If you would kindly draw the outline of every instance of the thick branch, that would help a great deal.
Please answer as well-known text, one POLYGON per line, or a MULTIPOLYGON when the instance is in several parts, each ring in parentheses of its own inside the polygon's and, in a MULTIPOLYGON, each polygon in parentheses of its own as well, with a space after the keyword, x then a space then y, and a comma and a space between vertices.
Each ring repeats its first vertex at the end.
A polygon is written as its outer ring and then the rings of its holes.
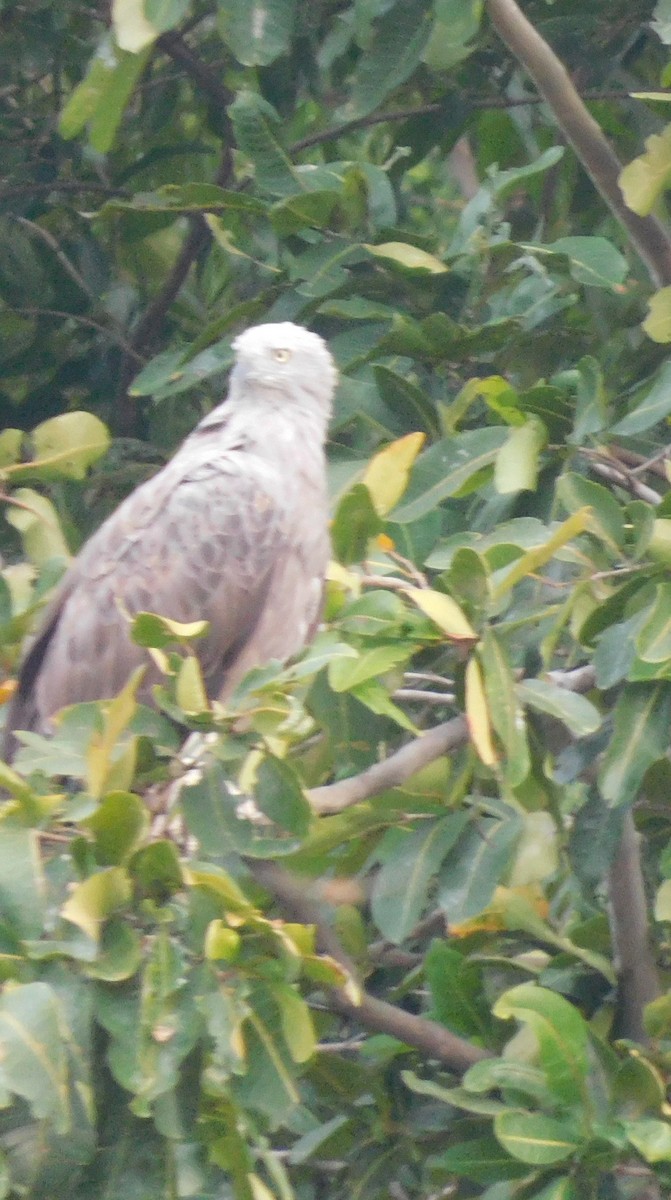
POLYGON ((621 840, 618 852, 609 872, 609 895, 612 936, 617 955, 619 1002, 618 1035, 644 1043, 648 1040, 643 1023, 643 1008, 661 994, 655 962, 649 939, 649 923, 641 861, 639 840, 631 811, 625 813, 621 840))
MULTIPOLYGON (((342 989, 333 989, 330 994, 330 1006, 369 1030, 386 1033, 444 1063, 454 1071, 462 1073, 476 1062, 491 1055, 486 1051, 453 1034, 437 1022, 409 1013, 363 991, 359 1003, 354 1003, 342 989)), ((257 881, 280 901, 283 911, 292 919, 315 926, 319 947, 337 961, 356 978, 356 968, 344 951, 334 932, 322 919, 318 908, 309 897, 303 885, 274 863, 248 860, 248 867, 257 881)))
POLYGON ((654 284, 659 286, 671 284, 671 240, 663 225, 654 217, 639 217, 626 206, 618 182, 622 166, 598 125, 587 110, 561 62, 513 0, 488 0, 488 10, 493 25, 516 59, 527 71, 552 110, 559 126, 608 206, 627 232, 632 244, 642 259, 654 284))
POLYGON ((359 775, 311 790, 310 800, 315 812, 322 814, 335 813, 391 788, 399 786, 422 768, 437 758, 449 753, 467 743, 469 736, 466 721, 462 716, 439 725, 408 743, 386 759, 373 765, 359 775))

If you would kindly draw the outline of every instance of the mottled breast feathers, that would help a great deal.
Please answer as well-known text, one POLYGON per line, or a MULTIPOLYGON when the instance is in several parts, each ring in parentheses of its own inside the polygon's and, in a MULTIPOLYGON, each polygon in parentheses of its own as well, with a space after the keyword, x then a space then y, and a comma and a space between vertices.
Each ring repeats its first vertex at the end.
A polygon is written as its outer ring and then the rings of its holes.
POLYGON ((328 350, 320 337, 290 323, 255 327, 240 336, 227 401, 202 421, 165 468, 128 497, 81 550, 44 614, 42 624, 21 668, 18 688, 7 716, 5 756, 12 754, 16 729, 48 730, 50 717, 68 703, 114 696, 139 664, 147 665, 141 693, 147 700, 159 675, 150 657, 130 639, 129 621, 136 612, 147 610, 184 622, 206 618, 211 625, 206 636, 195 644, 210 698, 228 695, 245 671, 272 658, 284 659, 300 650, 313 632, 319 616, 323 579, 329 552, 324 442, 336 376, 328 350))

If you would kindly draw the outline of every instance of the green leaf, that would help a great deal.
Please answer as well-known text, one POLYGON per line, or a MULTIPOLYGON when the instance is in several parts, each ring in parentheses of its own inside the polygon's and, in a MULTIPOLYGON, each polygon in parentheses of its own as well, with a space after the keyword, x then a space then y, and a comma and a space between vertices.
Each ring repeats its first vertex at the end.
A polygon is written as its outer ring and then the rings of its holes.
POLYGON ((477 634, 468 621, 460 607, 451 597, 441 592, 428 588, 408 587, 406 595, 416 604, 418 608, 436 624, 448 638, 458 641, 475 642, 477 638, 477 634))
POLYGON ((310 804, 303 792, 296 774, 287 763, 276 757, 266 753, 256 772, 255 799, 262 812, 281 829, 302 838, 307 835, 312 821, 312 812, 310 804))
POLYGON ((526 247, 534 253, 542 255, 543 251, 564 255, 568 258, 571 275, 578 282, 584 285, 615 290, 620 289, 627 275, 628 267, 626 259, 614 245, 603 237, 566 236, 546 245, 531 244, 526 247))
POLYGON ((589 520, 590 513, 588 508, 581 508, 560 525, 555 527, 543 544, 529 551, 516 560, 508 570, 502 573, 502 577, 494 589, 494 598, 498 599, 503 596, 516 584, 528 575, 535 573, 554 557, 555 553, 585 530, 589 520))
POLYGON ((0 470, 5 468, 12 464, 16 463, 21 453, 24 436, 23 431, 19 429, 7 428, 0 433, 0 470))
POLYGON ((519 817, 511 812, 510 817, 504 821, 486 818, 468 827, 453 850, 444 861, 440 873, 437 902, 450 925, 458 925, 482 912, 488 905, 498 884, 509 866, 522 830, 522 823, 519 817))
POLYGON ((90 118, 89 131, 89 138, 92 148, 100 154, 107 154, 113 149, 125 110, 131 98, 133 92, 149 60, 152 48, 153 36, 149 44, 138 53, 122 53, 116 66, 109 74, 98 103, 90 118))
POLYGON ((318 190, 291 196, 273 205, 270 211, 270 219, 273 227, 279 236, 286 237, 307 228, 324 228, 330 224, 333 213, 339 202, 338 192, 330 190, 318 190))
POLYGON ((529 1025, 537 1040, 540 1063, 546 1074, 548 1085, 556 1096, 565 1104, 572 1107, 584 1096, 586 1079, 589 1067, 587 1053, 587 1026, 576 1008, 561 996, 532 984, 524 983, 500 995, 493 1008, 494 1015, 503 1019, 512 1017, 529 1025))
POLYGON ((559 837, 556 823, 550 813, 542 811, 535 811, 524 814, 523 821, 524 827, 508 877, 510 888, 527 887, 547 879, 555 874, 559 865, 559 837))
POLYGON ((289 50, 296 17, 296 0, 218 0, 218 24, 224 39, 239 62, 246 66, 267 66, 289 50))
POLYGON ((36 938, 42 934, 46 910, 46 885, 39 850, 37 831, 26 828, 6 815, 0 823, 0 920, 10 926, 17 938, 36 938))
POLYGON ((625 1121, 624 1126, 627 1137, 629 1141, 646 1162, 671 1162, 671 1122, 648 1118, 634 1121, 625 1121))
POLYGON ((556 493, 564 508, 570 514, 583 507, 589 507, 587 522, 587 529, 602 542, 613 556, 619 559, 626 539, 625 520, 623 510, 614 497, 605 487, 574 473, 569 472, 561 476, 557 483, 556 493))
POLYGON ((382 865, 374 881, 371 900, 373 917, 384 938, 398 944, 406 938, 422 916, 435 872, 462 833, 468 821, 467 813, 450 815, 414 830, 392 830, 384 839, 381 848, 382 865))
POLYGON ((671 584, 663 582, 656 585, 654 591, 654 600, 648 609, 644 621, 639 626, 635 642, 636 651, 640 658, 647 662, 657 663, 666 662, 671 659, 671 584))
POLYGON ((263 1113, 273 1126, 285 1121, 288 1114, 298 1102, 299 1096, 294 1078, 294 1066, 288 1053, 284 1039, 280 1014, 275 1006, 269 1006, 267 997, 259 990, 249 1004, 249 1014, 245 1022, 245 1035, 247 1072, 238 1082, 235 1090, 240 1100, 245 1104, 263 1113))
POLYGON ((29 560, 39 566, 56 557, 69 559, 69 551, 63 534, 55 507, 48 498, 29 488, 19 488, 12 492, 13 504, 9 505, 5 513, 6 519, 21 535, 25 552, 29 560))
POLYGON ((410 654, 410 647, 401 644, 376 646, 354 657, 333 658, 328 668, 329 683, 335 692, 349 691, 366 680, 378 678, 402 662, 406 661, 410 654))
POLYGON ((93 875, 75 887, 61 908, 61 917, 80 927, 95 943, 99 940, 102 923, 120 908, 124 907, 129 903, 131 896, 131 884, 127 872, 119 867, 112 867, 93 875))
POLYGON ((129 866, 135 884, 148 895, 162 902, 183 888, 184 878, 176 846, 171 840, 163 839, 141 847, 135 854, 129 866))
POLYGON ((481 1137, 471 1138, 465 1137, 453 1145, 446 1151, 434 1156, 434 1163, 448 1173, 457 1175, 482 1184, 501 1184, 502 1181, 520 1179, 528 1174, 528 1166, 512 1158, 493 1136, 485 1135, 481 1137))
POLYGON ((135 615, 131 626, 132 638, 139 646, 163 649, 177 643, 187 644, 194 639, 205 636, 209 628, 209 621, 201 620, 187 623, 179 622, 150 612, 140 612, 135 615))
POLYGON ((407 523, 415 520, 432 510, 445 498, 464 492, 472 482, 479 482, 482 472, 493 466, 501 447, 508 437, 508 429, 504 427, 493 427, 470 431, 436 443, 419 456, 413 469, 411 479, 402 504, 394 511, 394 520, 399 523, 407 523))
POLYGON ((58 1133, 66 1134, 70 1128, 72 1117, 68 1092, 68 1070, 65 1045, 63 1013, 53 989, 40 981, 20 986, 8 986, 0 1000, 0 1035, 3 1051, 0 1067, 0 1092, 5 1096, 12 1093, 26 1100, 35 1119, 52 1121, 58 1133))
POLYGON ((418 66, 431 29, 432 14, 427 0, 418 0, 411 6, 403 0, 398 0, 376 23, 370 45, 358 63, 351 95, 351 108, 348 115, 356 118, 364 116, 380 105, 387 95, 404 82, 418 66))
POLYGON ((529 773, 530 761, 524 716, 519 702, 517 685, 502 642, 492 629, 487 628, 484 632, 480 650, 480 657, 485 676, 485 683, 491 717, 494 728, 505 749, 504 771, 509 786, 514 787, 520 785, 529 773))
POLYGON ((668 745, 668 733, 671 720, 671 685, 663 682, 628 684, 622 691, 615 705, 613 733, 599 772, 599 788, 605 800, 614 805, 633 802, 646 772, 653 763, 665 755, 668 745))
POLYGON ((275 129, 279 124, 279 118, 272 106, 255 93, 240 92, 230 107, 229 112, 233 125, 239 150, 249 157, 254 167, 257 184, 261 190, 272 195, 284 197, 296 194, 305 190, 296 171, 275 135, 275 129))
POLYGON ((343 497, 337 507, 331 530, 334 552, 339 561, 346 564, 360 561, 366 556, 369 541, 383 530, 383 523, 375 508, 368 488, 362 483, 357 483, 343 497))
POLYGON ((161 33, 174 28, 186 17, 189 10, 189 0, 143 0, 143 7, 146 18, 153 27, 161 33))
POLYGON ((548 1088, 544 1072, 535 1066, 518 1058, 502 1056, 485 1059, 469 1068, 463 1080, 464 1090, 477 1094, 493 1090, 502 1094, 510 1105, 513 1098, 521 1096, 535 1100, 544 1106, 554 1107, 555 1099, 552 1093, 548 1088))
POLYGON ((427 45, 424 50, 422 58, 433 71, 446 71, 467 56, 474 48, 467 44, 475 37, 479 29, 483 7, 482 0, 436 0, 435 9, 436 19, 427 45))
POLYGON ((436 434, 438 433, 437 416, 435 408, 421 388, 385 365, 375 365, 374 372, 376 385, 384 401, 393 412, 399 415, 405 423, 412 413, 412 424, 436 434))
POLYGON ((525 490, 535 491, 539 467, 539 455, 547 441, 547 432, 542 422, 533 417, 511 431, 505 444, 498 452, 494 475, 494 485, 500 494, 510 494, 525 490))
POLYGON ((315 1052, 316 1040, 314 1027, 309 1007, 301 995, 291 986, 284 984, 274 984, 271 989, 272 996, 280 1011, 283 1035, 294 1062, 304 1063, 310 1060, 315 1052))
POLYGON ((611 432, 616 435, 627 435, 639 433, 650 428, 671 414, 671 362, 666 362, 661 367, 650 390, 643 401, 613 426, 611 432))
POLYGON ((526 705, 562 721, 575 737, 583 737, 595 732, 601 727, 603 717, 595 705, 578 693, 571 692, 567 689, 544 680, 523 680, 518 685, 518 694, 521 701, 526 705))
POLYGON ((71 94, 61 114, 58 132, 66 139, 71 139, 79 134, 85 125, 89 122, 91 146, 100 153, 106 153, 112 149, 120 123, 135 86, 146 65, 157 31, 147 23, 142 15, 139 0, 117 0, 116 7, 121 11, 123 5, 128 13, 132 8, 143 27, 126 25, 119 39, 119 52, 108 45, 103 46, 92 62, 85 78, 71 94))
POLYGON ((18 464, 11 469, 14 478, 23 469, 37 471, 41 479, 64 477, 83 480, 89 467, 106 452, 110 443, 110 435, 105 425, 91 413, 73 411, 55 417, 37 426, 33 431, 31 437, 33 460, 29 465, 18 464))
POLYGON ((470 960, 443 941, 436 939, 431 944, 424 960, 424 967, 431 996, 432 1015, 448 1028, 460 1035, 469 1038, 482 1038, 486 1036, 490 1022, 486 1003, 484 1002, 482 969, 476 962, 470 960))
POLYGON ((534 1166, 544 1166, 559 1162, 571 1156, 580 1147, 580 1140, 573 1125, 540 1114, 512 1111, 496 1114, 494 1121, 494 1131, 501 1145, 516 1159, 534 1166))
POLYGON ((146 805, 138 796, 125 792, 112 792, 106 796, 94 814, 82 823, 90 829, 95 839, 95 851, 97 860, 100 865, 119 865, 128 859, 149 831, 149 817, 146 805))

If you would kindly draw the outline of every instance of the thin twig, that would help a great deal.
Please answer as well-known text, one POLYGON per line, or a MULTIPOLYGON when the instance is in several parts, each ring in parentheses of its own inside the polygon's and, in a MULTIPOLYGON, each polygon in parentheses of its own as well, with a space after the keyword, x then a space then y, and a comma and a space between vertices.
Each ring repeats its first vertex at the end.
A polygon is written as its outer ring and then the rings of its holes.
POLYGON ((0 202, 32 195, 49 194, 50 192, 91 193, 113 196, 131 197, 133 193, 126 189, 112 186, 98 182, 86 181, 67 181, 55 179, 47 183, 39 182, 8 187, 0 190, 0 202))
POLYGON ((97 304, 97 296, 82 277, 80 273, 62 249, 55 237, 47 230, 33 221, 21 216, 13 216, 14 220, 45 243, 52 251, 65 272, 93 305, 97 304))
POLYGON ((612 483, 621 487, 637 498, 655 506, 661 503, 662 497, 659 493, 650 488, 625 470, 600 461, 592 461, 591 466, 592 471, 612 483))
MULTIPOLYGON (((288 152, 292 155, 297 154, 304 150, 335 140, 349 133, 387 123, 397 123, 425 116, 436 115, 446 110, 445 103, 434 102, 421 105, 373 113, 325 130, 308 135, 292 144, 288 152)), ((545 96, 531 94, 521 97, 477 97, 466 94, 458 97, 460 101, 464 102, 472 108, 482 110, 502 110, 544 104, 546 100, 545 96)), ((631 92, 625 89, 595 89, 580 94, 584 101, 618 100, 632 100, 631 92)), ((661 95, 671 95, 671 89, 658 88, 654 89, 661 95)))
POLYGON ((139 366, 144 364, 146 360, 116 328, 107 326, 93 319, 79 314, 61 310, 31 306, 11 306, 11 312, 39 316, 47 316, 73 321, 91 328, 110 338, 129 356, 135 359, 139 366))
POLYGON ((406 688, 400 688, 393 693, 392 698, 397 701, 400 700, 408 702, 420 702, 435 706, 442 706, 453 704, 456 698, 454 693, 448 692, 436 692, 427 690, 406 688))

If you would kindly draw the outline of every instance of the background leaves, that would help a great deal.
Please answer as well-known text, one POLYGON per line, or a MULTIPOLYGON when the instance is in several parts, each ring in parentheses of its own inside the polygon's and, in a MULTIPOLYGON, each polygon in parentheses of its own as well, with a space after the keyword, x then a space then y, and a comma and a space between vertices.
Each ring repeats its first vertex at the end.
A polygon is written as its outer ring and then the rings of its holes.
POLYGON ((671 1152, 666 1093, 671 1033, 668 996, 669 845, 669 374, 671 251, 664 204, 669 175, 668 6, 610 0, 587 5, 431 0, 296 4, 293 0, 115 0, 109 15, 92 6, 9 2, 0 15, 2 182, 0 186, 0 702, 9 699, 22 651, 71 556, 122 498, 160 466, 225 389, 235 334, 258 320, 298 320, 327 337, 341 371, 329 448, 333 553, 322 629, 299 662, 264 665, 242 682, 227 712, 208 701, 189 645, 203 631, 144 613, 134 630, 165 667, 154 710, 137 705, 133 680, 117 699, 63 712, 53 736, 28 735, 0 778, 6 796, 0 819, 0 1196, 98 1198, 234 1196, 238 1200, 455 1196, 462 1200, 628 1200, 643 1189, 656 1200, 671 1189, 671 1152))

